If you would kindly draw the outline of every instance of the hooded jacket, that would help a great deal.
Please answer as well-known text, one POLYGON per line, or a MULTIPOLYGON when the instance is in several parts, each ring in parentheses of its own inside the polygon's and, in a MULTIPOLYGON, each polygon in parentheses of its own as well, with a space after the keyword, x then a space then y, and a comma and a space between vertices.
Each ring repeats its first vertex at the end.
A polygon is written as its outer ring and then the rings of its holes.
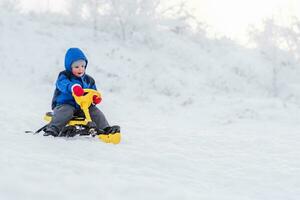
POLYGON ((73 75, 71 67, 72 63, 76 61, 81 59, 86 61, 86 64, 88 64, 88 61, 86 57, 82 51, 78 48, 71 48, 66 52, 65 59, 65 70, 59 73, 56 83, 56 89, 55 89, 52 101, 52 109, 53 109, 57 106, 64 104, 68 104, 73 106, 78 109, 79 105, 76 104, 75 100, 72 95, 72 87, 76 84, 78 84, 84 89, 88 88, 97 90, 95 83, 95 80, 90 76, 86 74, 80 77, 77 77, 73 75))

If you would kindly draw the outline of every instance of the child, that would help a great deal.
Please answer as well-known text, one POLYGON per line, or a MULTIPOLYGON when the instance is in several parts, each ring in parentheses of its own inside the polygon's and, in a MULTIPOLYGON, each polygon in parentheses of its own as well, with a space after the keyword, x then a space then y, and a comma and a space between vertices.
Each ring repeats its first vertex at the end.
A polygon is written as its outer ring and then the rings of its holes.
MULTIPOLYGON (((53 116, 51 121, 44 130, 44 136, 48 136, 51 135, 55 137, 58 136, 60 132, 67 123, 72 119, 74 115, 82 115, 82 112, 80 108, 76 103, 72 95, 72 91, 76 96, 82 96, 86 88, 97 90, 94 79, 90 76, 85 73, 86 68, 88 63, 87 59, 83 52, 78 48, 71 48, 66 52, 65 59, 65 70, 59 73, 58 78, 56 82, 56 87, 52 101, 53 116)), ((99 104, 102 99, 94 95, 93 100, 93 105, 90 106, 89 110, 92 120, 96 124, 97 128, 107 131, 107 132, 112 131, 104 115, 95 105, 99 104)))

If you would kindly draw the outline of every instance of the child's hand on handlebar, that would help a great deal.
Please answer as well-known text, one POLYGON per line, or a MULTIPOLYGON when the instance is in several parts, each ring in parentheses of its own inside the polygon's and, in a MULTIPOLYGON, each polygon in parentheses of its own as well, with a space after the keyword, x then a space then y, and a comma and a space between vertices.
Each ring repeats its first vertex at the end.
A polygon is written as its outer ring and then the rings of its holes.
POLYGON ((72 87, 72 91, 76 96, 80 97, 78 96, 83 96, 84 92, 84 91, 80 85, 75 85, 72 87))
POLYGON ((100 103, 102 100, 102 98, 97 96, 98 95, 94 95, 93 98, 93 102, 95 105, 100 103))

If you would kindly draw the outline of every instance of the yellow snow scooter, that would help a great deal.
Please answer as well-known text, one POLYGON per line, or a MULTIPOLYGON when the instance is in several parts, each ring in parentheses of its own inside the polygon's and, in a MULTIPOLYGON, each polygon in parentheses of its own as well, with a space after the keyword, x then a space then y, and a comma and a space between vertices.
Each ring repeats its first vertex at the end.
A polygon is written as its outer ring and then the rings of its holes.
MULTIPOLYGON (((89 112, 89 108, 93 101, 93 96, 95 95, 101 98, 101 94, 97 91, 92 89, 84 89, 84 95, 79 97, 73 94, 73 96, 76 102, 80 107, 84 113, 84 117, 78 116, 74 116, 68 123, 61 131, 57 137, 72 137, 77 135, 82 136, 90 136, 94 137, 96 136, 102 141, 106 143, 119 144, 121 140, 120 126, 112 126, 112 132, 111 130, 107 132, 101 129, 100 130, 96 128, 96 124, 92 120, 89 112)), ((45 121, 50 122, 53 116, 53 112, 47 112, 44 118, 45 121)), ((36 131, 35 134, 36 134, 45 129, 47 125, 36 131)))

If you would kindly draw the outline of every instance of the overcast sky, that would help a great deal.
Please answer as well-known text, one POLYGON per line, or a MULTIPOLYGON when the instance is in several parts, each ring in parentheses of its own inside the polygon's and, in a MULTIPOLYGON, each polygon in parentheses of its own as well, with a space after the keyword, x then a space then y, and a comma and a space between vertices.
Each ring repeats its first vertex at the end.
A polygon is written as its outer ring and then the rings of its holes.
POLYGON ((247 27, 251 24, 259 26, 263 19, 274 17, 282 24, 290 24, 290 16, 297 16, 300 20, 300 0, 223 0, 225 1, 217 0, 190 0, 195 8, 198 17, 206 22, 211 25, 213 30, 235 38, 243 38, 247 30, 247 27))

